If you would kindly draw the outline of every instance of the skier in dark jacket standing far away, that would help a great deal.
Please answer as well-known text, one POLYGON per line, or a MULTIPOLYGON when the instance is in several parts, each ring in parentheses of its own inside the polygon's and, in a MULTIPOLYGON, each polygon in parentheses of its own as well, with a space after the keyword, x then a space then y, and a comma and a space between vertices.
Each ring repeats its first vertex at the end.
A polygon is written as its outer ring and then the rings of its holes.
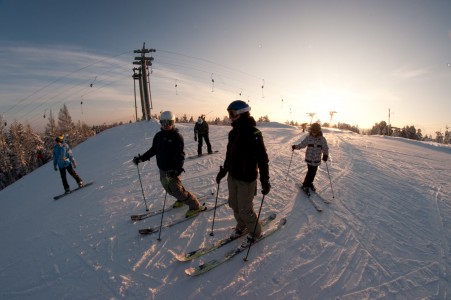
POLYGON ((65 142, 65 138, 64 134, 63 134, 56 137, 55 141, 56 143, 53 149, 53 158, 54 170, 56 171, 59 169, 64 189, 66 194, 71 192, 70 187, 67 181, 66 170, 76 181, 79 187, 83 187, 84 183, 74 169, 76 167, 76 163, 72 153, 72 151, 68 144, 65 142))
POLYGON ((184 139, 175 127, 175 115, 170 111, 163 111, 160 116, 161 131, 155 134, 151 148, 141 156, 140 155, 133 157, 133 163, 137 165, 140 162, 150 160, 151 157, 156 156, 157 165, 160 173, 160 181, 166 192, 177 199, 173 207, 179 207, 186 203, 189 207, 185 217, 191 217, 198 214, 203 209, 195 195, 186 190, 183 186, 180 179, 180 174, 185 171, 183 168, 185 156, 184 149, 184 139))
POLYGON ((229 132, 226 156, 223 167, 221 166, 216 178, 218 185, 222 178, 228 174, 227 180, 229 193, 228 202, 233 211, 237 224, 231 237, 237 237, 248 231, 248 239, 251 243, 262 235, 262 227, 259 221, 257 224, 257 216, 253 207, 253 199, 256 194, 257 188, 257 176, 259 171, 263 196, 269 193, 271 186, 269 182, 269 161, 261 132, 255 127, 256 123, 253 117, 250 116, 250 107, 245 101, 237 100, 231 103, 227 109, 231 120, 233 129, 229 132))
POLYGON ((300 143, 296 145, 292 145, 292 150, 307 148, 305 155, 305 161, 307 164, 307 172, 302 185, 302 188, 305 193, 309 193, 309 188, 313 191, 317 191, 313 184, 317 171, 318 167, 321 163, 321 154, 323 161, 327 162, 329 153, 329 148, 326 140, 322 133, 320 124, 315 123, 311 125, 309 135, 300 143))
POLYGON ((198 157, 202 156, 202 153, 203 141, 204 139, 207 146, 208 155, 209 154, 213 154, 209 138, 209 127, 206 121, 205 120, 205 115, 201 115, 203 116, 198 117, 198 121, 196 123, 194 127, 194 140, 199 142, 198 143, 198 157))

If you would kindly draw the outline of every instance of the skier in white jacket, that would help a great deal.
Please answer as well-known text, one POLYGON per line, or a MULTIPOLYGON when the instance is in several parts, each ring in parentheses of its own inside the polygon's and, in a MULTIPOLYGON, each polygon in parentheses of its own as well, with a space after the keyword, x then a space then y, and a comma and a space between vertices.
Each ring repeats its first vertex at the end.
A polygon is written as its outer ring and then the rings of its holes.
POLYGON ((307 147, 305 155, 305 160, 307 164, 308 169, 302 185, 304 192, 308 193, 309 188, 313 191, 317 191, 313 184, 317 171, 318 167, 321 163, 321 154, 322 156, 322 160, 326 162, 328 160, 329 150, 327 142, 325 138, 322 133, 320 124, 315 123, 311 125, 309 135, 300 143, 296 145, 292 145, 292 150, 298 150, 307 147))

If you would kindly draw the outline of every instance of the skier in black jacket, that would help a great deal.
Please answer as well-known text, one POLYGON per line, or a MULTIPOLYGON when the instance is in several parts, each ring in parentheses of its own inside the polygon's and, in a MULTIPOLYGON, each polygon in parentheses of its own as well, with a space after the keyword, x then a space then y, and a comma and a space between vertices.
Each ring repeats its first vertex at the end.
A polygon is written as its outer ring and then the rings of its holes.
POLYGON ((235 100, 228 107, 229 117, 232 121, 232 125, 233 129, 229 132, 226 156, 223 167, 221 166, 216 178, 218 185, 222 178, 229 174, 227 178, 229 194, 228 200, 229 204, 233 211, 237 224, 235 230, 231 237, 241 236, 245 231, 249 233, 248 238, 251 242, 262 235, 262 226, 257 220, 257 216, 253 208, 253 199, 257 189, 257 177, 259 172, 262 189, 262 194, 266 195, 269 193, 271 186, 269 182, 269 161, 261 132, 255 127, 256 123, 253 117, 250 116, 250 108, 248 104, 240 100, 235 100))
POLYGON ((173 207, 179 207, 186 203, 189 207, 185 217, 190 217, 196 215, 203 209, 195 195, 186 190, 183 186, 180 179, 180 174, 185 171, 183 168, 185 156, 184 149, 184 139, 175 127, 175 115, 169 111, 161 112, 160 120, 161 130, 154 136, 151 148, 141 156, 134 156, 133 161, 136 165, 140 162, 150 160, 151 157, 156 156, 157 165, 160 172, 160 181, 167 193, 173 196, 177 199, 173 207))
POLYGON ((202 153, 203 141, 204 139, 207 146, 208 155, 209 154, 213 154, 212 149, 209 138, 209 128, 208 124, 205 120, 205 115, 201 115, 203 116, 198 117, 198 121, 196 123, 194 127, 194 140, 199 142, 198 143, 198 157, 202 156, 202 153))

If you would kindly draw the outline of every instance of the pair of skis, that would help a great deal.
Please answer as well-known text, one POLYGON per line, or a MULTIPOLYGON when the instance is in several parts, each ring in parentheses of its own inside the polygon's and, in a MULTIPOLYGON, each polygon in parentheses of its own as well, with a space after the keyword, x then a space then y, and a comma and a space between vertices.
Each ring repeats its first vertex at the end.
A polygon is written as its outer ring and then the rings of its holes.
MULTIPOLYGON (((207 272, 217 267, 230 260, 237 255, 242 252, 249 248, 252 245, 246 240, 239 246, 226 253, 223 257, 211 260, 200 265, 196 267, 192 267, 185 269, 185 273, 190 276, 196 276, 207 272)), ((239 238, 239 237, 232 238, 230 237, 218 241, 211 245, 206 247, 202 247, 198 249, 185 254, 178 254, 175 256, 177 260, 184 262, 192 260, 208 253, 228 244, 233 241, 239 238)), ((258 242, 271 235, 277 231, 285 225, 287 220, 284 218, 282 218, 277 225, 268 229, 264 230, 260 238, 259 238, 251 244, 259 243, 258 242)), ((262 220, 262 225, 265 227, 276 218, 276 214, 274 213, 262 220)))
MULTIPOLYGON (((197 258, 208 253, 221 247, 245 235, 247 233, 243 232, 243 234, 238 236, 224 238, 210 245, 211 246, 202 247, 196 250, 187 253, 174 255, 176 256, 174 257, 179 261, 184 262, 192 260, 197 258)), ((272 213, 267 217, 262 220, 262 226, 266 226, 268 224, 276 218, 276 214, 272 213)))
POLYGON ((311 193, 310 190, 304 190, 304 189, 301 184, 297 184, 297 185, 301 190, 308 198, 311 203, 318 212, 322 212, 323 208, 313 199, 312 200, 312 195, 313 195, 317 196, 315 197, 320 199, 326 204, 330 204, 331 202, 323 198, 318 194, 315 192, 311 193))
MULTIPOLYGON (((130 216, 131 220, 134 221, 139 221, 153 216, 161 214, 163 211, 163 209, 158 209, 160 210, 150 211, 143 214, 135 214, 130 216)), ((214 195, 214 193, 212 193, 210 194, 201 196, 196 199, 200 200, 204 199, 210 195, 214 195)), ((173 210, 174 208, 175 207, 171 206, 167 208, 165 208, 165 212, 167 212, 173 210)))
MULTIPOLYGON (((213 210, 215 207, 213 206, 207 207, 204 203, 203 208, 204 206, 203 210, 199 211, 199 213, 187 218, 187 217, 180 218, 170 222, 162 225, 161 228, 167 228, 179 224, 196 217, 201 213, 213 210)), ((143 235, 145 235, 155 233, 159 231, 160 230, 160 226, 155 226, 151 227, 139 229, 139 233, 143 235)), ((224 202, 216 205, 216 209, 217 208, 222 206, 228 203, 227 201, 224 202)))

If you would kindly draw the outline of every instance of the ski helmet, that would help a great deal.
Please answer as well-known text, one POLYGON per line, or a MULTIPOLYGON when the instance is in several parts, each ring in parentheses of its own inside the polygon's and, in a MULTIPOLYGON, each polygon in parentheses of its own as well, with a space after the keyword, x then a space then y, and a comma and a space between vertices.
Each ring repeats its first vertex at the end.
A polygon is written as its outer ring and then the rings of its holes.
POLYGON ((170 126, 174 125, 175 121, 175 115, 170 111, 165 111, 161 113, 160 118, 160 123, 162 128, 166 126, 170 126))
POLYGON ((245 102, 241 100, 236 100, 232 102, 231 102, 228 107, 227 110, 229 113, 229 117, 232 118, 236 117, 236 116, 246 112, 249 112, 251 109, 249 105, 245 102))
POLYGON ((310 128, 310 132, 312 133, 316 133, 316 134, 321 132, 321 127, 319 123, 313 123, 310 128))

